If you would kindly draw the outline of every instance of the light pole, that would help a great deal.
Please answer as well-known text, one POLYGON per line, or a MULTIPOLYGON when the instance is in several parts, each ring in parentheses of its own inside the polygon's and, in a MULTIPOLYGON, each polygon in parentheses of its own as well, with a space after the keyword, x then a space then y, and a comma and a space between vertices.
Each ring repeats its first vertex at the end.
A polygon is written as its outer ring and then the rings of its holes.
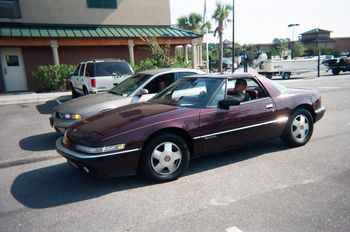
POLYGON ((293 45, 294 41, 294 33, 295 27, 301 25, 299 24, 289 24, 288 27, 292 27, 292 35, 291 50, 291 57, 293 60, 293 47, 294 43, 293 45))
POLYGON ((233 29, 232 34, 233 34, 232 39, 232 74, 235 70, 235 66, 234 68, 235 60, 235 35, 234 30, 235 32, 235 25, 234 27, 235 23, 235 0, 233 0, 232 15, 232 24, 233 28, 231 29, 233 29))

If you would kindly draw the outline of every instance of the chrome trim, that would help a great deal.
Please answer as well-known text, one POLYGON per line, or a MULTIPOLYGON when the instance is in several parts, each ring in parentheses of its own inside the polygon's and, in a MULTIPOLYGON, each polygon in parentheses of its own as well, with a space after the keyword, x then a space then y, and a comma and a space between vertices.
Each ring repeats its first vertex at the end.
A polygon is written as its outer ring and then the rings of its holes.
POLYGON ((207 137, 213 137, 213 138, 217 135, 219 135, 233 132, 243 130, 252 128, 266 125, 278 123, 283 123, 287 121, 288 121, 288 117, 284 116, 286 117, 281 117, 275 120, 270 121, 266 122, 243 127, 233 129, 220 132, 210 134, 206 135, 198 136, 199 137, 194 137, 194 140, 203 138, 207 139, 207 137))
POLYGON ((69 156, 78 158, 83 159, 89 159, 105 157, 122 154, 133 152, 141 150, 141 148, 131 149, 132 150, 127 150, 116 152, 103 154, 95 155, 88 155, 74 151, 70 150, 66 148, 62 145, 62 141, 63 137, 61 137, 56 140, 56 149, 69 156))
POLYGON ((324 107, 322 107, 316 110, 315 111, 316 114, 318 114, 326 110, 326 108, 324 107))

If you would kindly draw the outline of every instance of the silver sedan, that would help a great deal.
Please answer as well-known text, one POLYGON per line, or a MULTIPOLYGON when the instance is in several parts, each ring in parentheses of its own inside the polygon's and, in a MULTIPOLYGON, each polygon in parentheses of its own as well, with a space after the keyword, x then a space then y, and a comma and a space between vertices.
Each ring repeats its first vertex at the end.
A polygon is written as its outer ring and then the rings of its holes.
POLYGON ((202 74, 201 70, 177 68, 170 68, 168 69, 158 69, 141 72, 130 77, 113 88, 109 92, 93 95, 89 95, 70 100, 56 107, 53 111, 50 118, 50 125, 58 132, 63 134, 70 125, 79 120, 107 110, 113 109, 117 107, 148 100, 164 88, 171 84, 175 81, 185 76, 196 74, 202 74))

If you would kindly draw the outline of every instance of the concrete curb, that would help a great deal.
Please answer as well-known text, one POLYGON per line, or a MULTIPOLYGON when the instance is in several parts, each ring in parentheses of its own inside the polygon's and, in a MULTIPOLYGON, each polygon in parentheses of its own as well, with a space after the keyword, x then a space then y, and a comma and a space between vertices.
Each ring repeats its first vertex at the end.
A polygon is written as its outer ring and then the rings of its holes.
POLYGON ((47 155, 38 157, 34 157, 19 159, 12 160, 0 161, 0 169, 16 166, 28 164, 43 161, 55 159, 61 158, 63 157, 57 154, 50 154, 52 155, 47 155))
POLYGON ((24 93, 12 93, 0 94, 0 105, 20 104, 27 103, 39 102, 53 100, 64 100, 71 99, 71 93, 69 92, 64 92, 44 93, 40 93, 26 92, 24 93))

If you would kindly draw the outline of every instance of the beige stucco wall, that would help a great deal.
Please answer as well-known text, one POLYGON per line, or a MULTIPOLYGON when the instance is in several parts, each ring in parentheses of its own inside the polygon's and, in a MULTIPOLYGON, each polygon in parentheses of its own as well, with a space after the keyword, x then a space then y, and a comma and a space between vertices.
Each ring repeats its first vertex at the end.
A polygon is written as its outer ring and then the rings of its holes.
POLYGON ((0 19, 1 22, 39 23, 56 24, 101 24, 132 25, 171 25, 170 6, 170 0, 117 0, 117 9, 109 9, 87 8, 87 0, 19 0, 22 18, 18 19, 0 19))

